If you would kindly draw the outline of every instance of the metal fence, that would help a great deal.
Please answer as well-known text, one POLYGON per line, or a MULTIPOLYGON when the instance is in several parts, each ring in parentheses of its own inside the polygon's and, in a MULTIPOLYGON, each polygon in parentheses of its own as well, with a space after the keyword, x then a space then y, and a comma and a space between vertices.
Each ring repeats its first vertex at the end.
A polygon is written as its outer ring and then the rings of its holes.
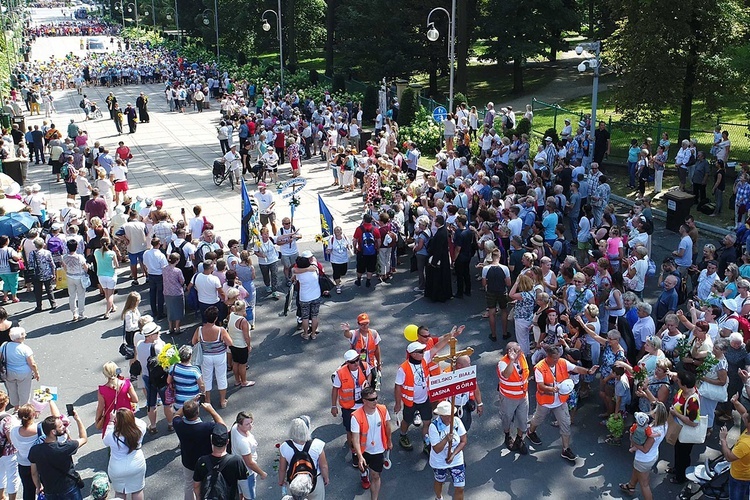
POLYGON ((577 123, 583 119, 584 113, 567 109, 555 104, 549 104, 534 98, 532 102, 533 121, 532 122, 532 132, 538 139, 544 137, 546 131, 551 128, 559 132, 564 126, 564 118, 570 118, 573 123, 577 123))

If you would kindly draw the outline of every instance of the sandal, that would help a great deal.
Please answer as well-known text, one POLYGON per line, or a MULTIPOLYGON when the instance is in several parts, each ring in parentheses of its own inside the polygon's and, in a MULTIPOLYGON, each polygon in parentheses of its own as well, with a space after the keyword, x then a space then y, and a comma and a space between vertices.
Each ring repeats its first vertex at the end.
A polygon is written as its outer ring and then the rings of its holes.
POLYGON ((664 472, 667 474, 675 474, 676 471, 674 467, 670 467, 664 472))
POLYGON ((316 333, 312 333, 310 336, 311 340, 315 340, 317 338, 318 334, 316 333))
POLYGON ((246 381, 246 382, 241 384, 242 387, 251 387, 255 385, 257 383, 254 381, 246 381))
POLYGON ((620 482, 619 487, 622 491, 627 493, 632 495, 635 491, 635 487, 630 485, 629 483, 621 483, 620 482))
POLYGON ((168 424, 167 429, 169 433, 174 432, 174 429, 172 424, 168 424))
POLYGON ((219 407, 222 409, 224 409, 226 408, 228 403, 227 404, 228 398, 223 402, 224 403, 220 403, 219 407))
POLYGON ((159 433, 156 427, 148 427, 147 430, 148 433, 152 435, 159 433))
POLYGON ((482 318, 487 318, 489 317, 489 313, 486 309, 482 315, 482 318))
POLYGON ((301 336, 302 339, 305 340, 310 340, 310 335, 307 333, 302 333, 301 336))

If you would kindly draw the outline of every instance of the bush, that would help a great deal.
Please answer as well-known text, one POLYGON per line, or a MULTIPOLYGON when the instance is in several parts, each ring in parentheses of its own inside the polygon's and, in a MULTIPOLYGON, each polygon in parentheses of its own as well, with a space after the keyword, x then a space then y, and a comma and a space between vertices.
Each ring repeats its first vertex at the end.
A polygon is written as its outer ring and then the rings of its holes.
POLYGON ((403 90, 401 97, 401 101, 399 109, 398 122, 400 126, 410 126, 414 120, 417 109, 416 95, 413 88, 408 87, 403 90))
POLYGON ((516 132, 519 137, 523 134, 530 136, 531 130, 531 122, 526 118, 521 118, 516 125, 516 132))
POLYGON ((332 85, 332 92, 344 92, 346 89, 345 85, 346 81, 345 76, 341 74, 335 74, 333 78, 332 85))
POLYGON ((368 86, 365 92, 362 103, 363 107, 363 118, 366 122, 370 122, 372 120, 376 117, 376 111, 378 107, 378 90, 373 86, 368 86))
POLYGON ((543 139, 547 137, 550 137, 555 145, 557 145, 559 141, 559 136, 557 131, 553 128, 550 128, 545 131, 543 139))
POLYGON ((309 74, 309 80, 311 85, 317 85, 319 81, 319 76, 317 71, 315 70, 311 70, 309 74))
POLYGON ((454 94, 454 109, 452 110, 448 110, 451 112, 455 112, 455 108, 459 107, 461 103, 465 103, 468 107, 468 100, 464 94, 459 92, 455 93, 454 94))
POLYGON ((433 121, 432 114, 425 108, 420 106, 415 116, 411 126, 400 127, 399 142, 408 141, 413 141, 423 154, 427 154, 432 155, 442 147, 443 134, 442 127, 433 121))

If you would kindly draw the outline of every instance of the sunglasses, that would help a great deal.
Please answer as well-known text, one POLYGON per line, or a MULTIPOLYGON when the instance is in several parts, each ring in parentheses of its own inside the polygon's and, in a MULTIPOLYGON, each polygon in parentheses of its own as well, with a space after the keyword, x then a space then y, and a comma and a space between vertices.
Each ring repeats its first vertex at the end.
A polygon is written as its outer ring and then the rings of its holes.
POLYGON ((363 398, 364 401, 368 401, 373 402, 378 400, 378 398, 376 397, 372 398, 363 398))
POLYGON ((424 352, 424 350, 418 350, 416 351, 415 351, 411 354, 423 354, 424 352))
POLYGON ((429 333, 425 334, 418 334, 419 337, 429 338, 430 337, 429 333))
POLYGON ((351 361, 347 361, 348 364, 355 364, 359 361, 357 360, 353 360, 351 361))

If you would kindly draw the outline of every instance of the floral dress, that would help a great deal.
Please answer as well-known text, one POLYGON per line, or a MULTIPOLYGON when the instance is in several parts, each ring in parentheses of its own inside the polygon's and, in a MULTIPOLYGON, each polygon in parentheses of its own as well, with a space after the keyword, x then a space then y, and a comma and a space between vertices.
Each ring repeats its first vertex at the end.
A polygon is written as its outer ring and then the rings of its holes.
MULTIPOLYGON (((611 346, 607 343, 604 348, 601 355, 601 362, 600 371, 602 379, 608 377, 612 372, 614 364, 618 361, 626 361, 624 350, 621 348, 616 352, 612 350, 611 346)), ((607 383, 614 386, 617 378, 612 378, 607 383)))
POLYGON ((367 189, 366 194, 366 203, 372 203, 376 199, 380 198, 379 181, 379 176, 375 171, 366 175, 365 180, 367 189))

